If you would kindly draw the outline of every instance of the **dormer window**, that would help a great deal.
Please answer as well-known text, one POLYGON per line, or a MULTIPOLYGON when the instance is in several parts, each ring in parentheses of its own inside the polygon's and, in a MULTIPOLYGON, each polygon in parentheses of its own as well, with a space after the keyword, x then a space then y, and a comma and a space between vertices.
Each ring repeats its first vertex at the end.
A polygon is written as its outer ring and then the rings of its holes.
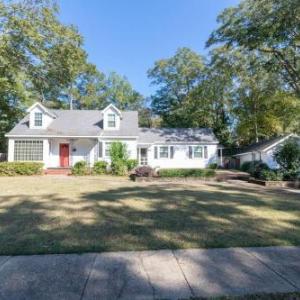
POLYGON ((108 122, 108 128, 115 128, 116 126, 116 115, 114 114, 108 114, 108 120, 107 118, 108 122))
POLYGON ((42 125, 43 115, 41 112, 35 112, 34 117, 34 125, 37 127, 42 127, 43 123, 42 125))

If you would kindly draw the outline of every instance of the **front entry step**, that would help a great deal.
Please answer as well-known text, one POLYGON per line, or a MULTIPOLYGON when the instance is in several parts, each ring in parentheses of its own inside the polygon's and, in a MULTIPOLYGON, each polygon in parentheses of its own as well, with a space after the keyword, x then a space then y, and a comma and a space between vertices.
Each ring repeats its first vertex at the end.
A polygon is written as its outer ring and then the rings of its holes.
POLYGON ((46 175, 70 175, 71 173, 71 168, 49 168, 44 171, 45 176, 46 175))

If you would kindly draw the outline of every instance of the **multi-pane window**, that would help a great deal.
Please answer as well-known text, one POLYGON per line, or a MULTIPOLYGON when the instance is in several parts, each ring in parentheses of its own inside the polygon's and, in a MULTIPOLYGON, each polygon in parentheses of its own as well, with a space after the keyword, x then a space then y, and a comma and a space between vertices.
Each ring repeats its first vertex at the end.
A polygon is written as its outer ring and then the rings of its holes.
POLYGON ((108 114, 108 127, 113 128, 117 127, 116 126, 116 118, 115 114, 108 114))
POLYGON ((208 150, 207 146, 189 146, 189 149, 188 154, 190 159, 200 159, 204 157, 204 159, 207 159, 208 157, 208 150))
POLYGON ((42 125, 42 113, 38 112, 37 111, 34 115, 34 125, 37 127, 41 127, 42 125))
POLYGON ((16 140, 14 143, 14 160, 17 161, 43 161, 43 141, 35 140, 16 140))
POLYGON ((110 156, 110 152, 111 142, 106 142, 105 145, 105 156, 108 157, 110 156))
POLYGON ((162 158, 168 158, 169 154, 169 147, 167 146, 161 146, 159 149, 159 157, 162 158))
POLYGON ((202 147, 200 146, 196 146, 194 147, 193 148, 193 154, 194 158, 202 158, 203 154, 202 151, 202 147))

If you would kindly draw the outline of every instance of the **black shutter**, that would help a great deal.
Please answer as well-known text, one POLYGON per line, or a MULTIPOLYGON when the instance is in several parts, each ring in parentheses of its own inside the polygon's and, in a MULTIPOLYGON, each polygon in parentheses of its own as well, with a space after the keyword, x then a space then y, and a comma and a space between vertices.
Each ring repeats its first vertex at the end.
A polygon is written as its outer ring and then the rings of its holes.
POLYGON ((204 146, 204 158, 207 159, 208 157, 208 150, 207 146, 204 146))
POLYGON ((192 159, 193 155, 193 147, 191 146, 189 146, 189 159, 192 159))
POLYGON ((170 146, 170 158, 173 159, 174 157, 174 146, 170 146))
POLYGON ((157 159, 158 157, 158 148, 156 145, 154 148, 154 159, 157 159))
POLYGON ((102 159, 103 155, 103 142, 100 142, 99 140, 98 146, 99 150, 98 148, 98 157, 101 157, 102 159))

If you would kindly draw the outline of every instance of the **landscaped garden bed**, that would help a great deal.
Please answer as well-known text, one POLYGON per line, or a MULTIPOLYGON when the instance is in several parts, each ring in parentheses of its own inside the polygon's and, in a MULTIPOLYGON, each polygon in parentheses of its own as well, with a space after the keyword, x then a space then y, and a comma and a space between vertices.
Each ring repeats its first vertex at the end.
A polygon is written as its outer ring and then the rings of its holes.
POLYGON ((300 188, 300 181, 274 181, 262 180, 254 178, 249 178, 248 182, 251 183, 253 183, 268 187, 287 187, 296 188, 300 188))

